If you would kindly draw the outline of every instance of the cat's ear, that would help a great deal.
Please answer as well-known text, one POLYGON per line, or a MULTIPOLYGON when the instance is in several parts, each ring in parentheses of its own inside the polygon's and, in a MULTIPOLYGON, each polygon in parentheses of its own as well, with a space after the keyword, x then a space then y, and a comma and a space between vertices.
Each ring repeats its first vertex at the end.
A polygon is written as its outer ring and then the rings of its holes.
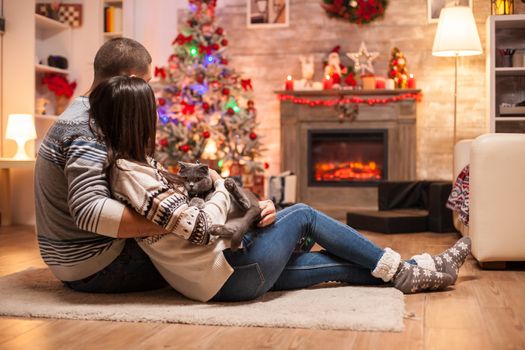
POLYGON ((201 164, 198 166, 198 170, 201 174, 205 175, 209 175, 208 174, 209 169, 207 165, 201 164))
POLYGON ((186 168, 190 166, 190 163, 182 162, 183 161, 178 161, 179 169, 180 170, 186 169, 186 168))

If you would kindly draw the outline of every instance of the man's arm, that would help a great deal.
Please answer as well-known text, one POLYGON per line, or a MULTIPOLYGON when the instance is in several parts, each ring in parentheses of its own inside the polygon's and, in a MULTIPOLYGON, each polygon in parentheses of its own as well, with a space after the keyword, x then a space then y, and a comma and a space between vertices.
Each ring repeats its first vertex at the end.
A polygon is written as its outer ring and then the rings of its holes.
POLYGON ((118 230, 117 237, 120 238, 128 238, 143 237, 161 234, 165 234, 169 233, 160 226, 147 219, 139 214, 134 210, 132 208, 126 207, 123 212, 123 213, 118 230))

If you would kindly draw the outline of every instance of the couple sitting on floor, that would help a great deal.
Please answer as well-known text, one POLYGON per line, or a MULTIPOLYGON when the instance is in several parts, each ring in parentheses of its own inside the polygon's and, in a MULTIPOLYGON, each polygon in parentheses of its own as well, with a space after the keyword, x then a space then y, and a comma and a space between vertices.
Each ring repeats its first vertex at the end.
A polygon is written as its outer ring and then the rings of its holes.
POLYGON ((175 174, 169 174, 153 160, 157 117, 154 95, 149 85, 151 57, 142 45, 132 39, 118 38, 106 42, 97 52, 94 62, 94 83, 86 96, 77 97, 51 128, 41 145, 37 159, 35 185, 38 241, 42 257, 56 277, 76 291, 112 293, 151 290, 169 285, 189 298, 201 301, 237 301, 254 299, 268 291, 303 288, 326 281, 337 281, 350 284, 381 285, 387 283, 406 293, 444 289, 456 281, 459 269, 470 252, 470 241, 465 237, 440 255, 432 256, 425 253, 403 261, 398 253, 389 248, 382 249, 353 229, 304 204, 297 204, 276 213, 273 202, 260 201, 261 219, 256 228, 247 232, 242 240, 243 249, 230 250, 230 238, 216 234, 211 228, 225 224, 232 207, 232 198, 220 176, 213 169, 208 172, 214 183, 214 191, 204 205, 193 206, 175 174), (325 249, 318 252, 310 252, 313 242, 325 249))

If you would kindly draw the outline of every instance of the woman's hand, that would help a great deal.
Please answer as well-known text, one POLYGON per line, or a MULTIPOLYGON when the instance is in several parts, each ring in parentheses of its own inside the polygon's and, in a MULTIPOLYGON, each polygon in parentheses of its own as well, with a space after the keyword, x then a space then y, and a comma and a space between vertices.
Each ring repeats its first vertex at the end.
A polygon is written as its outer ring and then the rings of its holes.
POLYGON ((262 218, 257 225, 259 227, 265 227, 269 225, 274 223, 276 219, 276 209, 273 202, 270 200, 263 200, 265 201, 260 201, 259 204, 261 211, 261 218, 262 218))
POLYGON ((218 172, 212 169, 209 169, 208 171, 210 176, 213 183, 215 183, 216 180, 222 179, 222 177, 217 173, 218 172))

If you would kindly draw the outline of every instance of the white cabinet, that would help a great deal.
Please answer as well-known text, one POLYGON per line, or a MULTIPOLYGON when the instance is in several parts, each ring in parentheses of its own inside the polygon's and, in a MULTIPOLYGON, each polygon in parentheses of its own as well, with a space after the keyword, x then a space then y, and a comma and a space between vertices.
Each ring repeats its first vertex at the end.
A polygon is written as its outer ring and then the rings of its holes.
POLYGON ((521 107, 515 105, 525 101, 525 15, 503 15, 499 16, 490 16, 487 20, 486 26, 487 30, 487 49, 488 53, 486 62, 487 80, 487 109, 489 116, 491 132, 525 133, 525 106, 521 107), (514 58, 504 54, 514 52, 514 58))

